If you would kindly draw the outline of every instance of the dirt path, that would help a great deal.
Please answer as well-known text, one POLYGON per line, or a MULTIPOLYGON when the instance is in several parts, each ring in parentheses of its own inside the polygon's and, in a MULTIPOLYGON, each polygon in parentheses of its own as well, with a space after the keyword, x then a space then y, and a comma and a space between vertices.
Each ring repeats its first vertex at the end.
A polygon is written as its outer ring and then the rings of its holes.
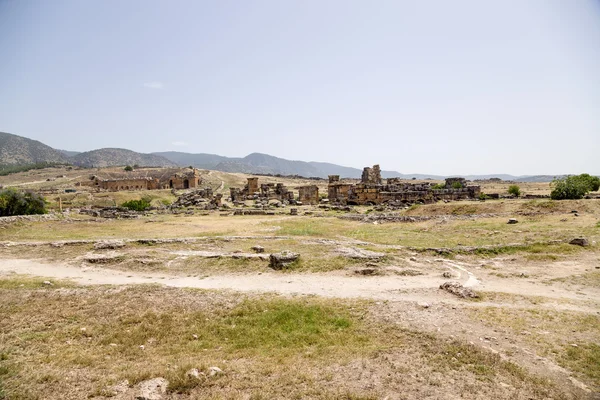
MULTIPOLYGON (((85 285, 99 285, 162 284, 167 286, 206 289, 220 289, 247 292, 271 292, 286 295, 313 295, 338 298, 360 298, 387 301, 441 302, 449 304, 463 304, 464 301, 438 289, 440 284, 449 279, 428 275, 407 277, 392 275, 368 277, 349 275, 345 272, 329 273, 303 273, 260 272, 253 274, 229 274, 195 277, 154 273, 143 273, 88 266, 79 267, 65 264, 47 263, 42 260, 18 259, 1 259, 0 264, 0 274, 23 274, 58 279, 67 279, 85 285)), ((464 265, 454 262, 449 264, 461 277, 457 280, 466 286, 492 291, 544 296, 552 298, 568 298, 578 300, 591 300, 590 296, 550 288, 525 282, 508 286, 504 283, 486 282, 482 284, 464 265)), ((566 303, 551 305, 555 307, 584 311, 584 307, 566 303)), ((473 303, 468 304, 484 306, 490 304, 486 302, 473 303)))

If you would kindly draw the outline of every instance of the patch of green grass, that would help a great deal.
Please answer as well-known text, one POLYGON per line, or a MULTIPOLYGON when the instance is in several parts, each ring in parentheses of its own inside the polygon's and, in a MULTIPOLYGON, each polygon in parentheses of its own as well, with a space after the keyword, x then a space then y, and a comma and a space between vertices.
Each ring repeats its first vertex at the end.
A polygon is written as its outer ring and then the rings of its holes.
POLYGON ((493 257, 500 255, 523 253, 525 253, 533 259, 555 259, 556 255, 574 254, 581 250, 582 248, 578 246, 573 246, 565 243, 557 244, 533 243, 535 244, 514 245, 498 246, 482 248, 477 248, 473 253, 480 256, 493 257))
POLYGON ((588 343, 586 344, 578 344, 576 348, 570 344, 564 346, 562 354, 559 357, 559 363, 564 367, 582 374, 586 376, 600 386, 600 344, 596 343, 588 343))
POLYGON ((0 289, 42 289, 55 289, 73 287, 77 286, 75 283, 67 280, 56 280, 44 278, 25 276, 27 275, 11 275, 9 276, 0 278, 0 289), (51 285, 44 284, 46 281, 51 283, 51 285))

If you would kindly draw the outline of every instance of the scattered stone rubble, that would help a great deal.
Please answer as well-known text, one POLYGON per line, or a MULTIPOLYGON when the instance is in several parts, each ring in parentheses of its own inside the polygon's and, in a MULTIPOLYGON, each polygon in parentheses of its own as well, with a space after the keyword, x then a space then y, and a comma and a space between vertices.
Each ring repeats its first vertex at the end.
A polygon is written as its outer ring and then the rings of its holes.
POLYGON ((340 254, 342 256, 353 259, 372 260, 378 260, 386 256, 383 253, 371 251, 358 248, 344 247, 340 247, 336 249, 336 253, 340 254))
POLYGON ((132 211, 126 208, 120 207, 106 207, 102 208, 85 208, 80 210, 79 213, 96 217, 104 218, 125 219, 133 219, 138 218, 142 215, 145 215, 145 213, 141 212, 132 211))
POLYGON ((446 282, 440 285, 440 289, 442 289, 450 293, 459 297, 466 298, 479 298, 479 295, 469 288, 464 287, 463 285, 457 282, 446 282))
POLYGON ((247 179, 248 182, 243 189, 237 188, 230 188, 230 196, 232 202, 237 203, 249 200, 270 200, 275 199, 287 204, 295 202, 293 192, 289 190, 286 186, 281 183, 274 184, 274 183, 261 184, 259 188, 258 177, 252 177, 247 179))
POLYGON ((217 209, 222 206, 222 199, 223 195, 221 193, 213 194, 212 188, 209 187, 205 188, 182 194, 171 206, 171 209, 189 207, 199 207, 206 210, 212 210, 217 209))

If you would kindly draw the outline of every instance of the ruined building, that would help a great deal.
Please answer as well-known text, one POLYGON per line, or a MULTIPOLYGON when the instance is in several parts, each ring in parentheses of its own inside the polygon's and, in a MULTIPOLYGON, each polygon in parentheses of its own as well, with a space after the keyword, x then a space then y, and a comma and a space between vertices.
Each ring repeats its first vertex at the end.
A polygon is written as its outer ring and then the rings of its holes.
POLYGON ((386 203, 433 203, 440 200, 457 200, 477 198, 480 193, 480 186, 468 186, 465 178, 447 178, 443 188, 436 187, 430 183, 403 183, 399 178, 389 178, 384 185, 379 166, 375 165, 371 168, 364 168, 360 184, 354 184, 341 182, 339 175, 329 175, 328 196, 329 202, 354 205, 372 205, 386 203))
POLYGON ((199 187, 202 181, 198 169, 184 168, 186 169, 172 169, 166 170, 162 169, 149 171, 143 171, 148 175, 144 176, 134 176, 139 171, 125 172, 117 176, 113 174, 109 176, 103 176, 95 175, 91 176, 89 181, 85 182, 80 182, 77 186, 90 186, 99 190, 115 191, 126 190, 144 190, 167 189, 186 189, 199 187))
POLYGON ((304 204, 318 204, 320 200, 319 197, 319 193, 318 186, 314 185, 307 185, 305 186, 301 186, 296 188, 299 192, 299 198, 298 200, 304 204))
POLYGON ((247 178, 248 182, 243 189, 235 188, 230 188, 230 196, 232 201, 242 201, 254 199, 265 199, 267 200, 274 199, 282 201, 293 201, 294 197, 293 192, 289 190, 286 186, 281 183, 273 184, 275 183, 261 184, 259 188, 258 179, 259 178, 254 177, 250 178, 247 178))

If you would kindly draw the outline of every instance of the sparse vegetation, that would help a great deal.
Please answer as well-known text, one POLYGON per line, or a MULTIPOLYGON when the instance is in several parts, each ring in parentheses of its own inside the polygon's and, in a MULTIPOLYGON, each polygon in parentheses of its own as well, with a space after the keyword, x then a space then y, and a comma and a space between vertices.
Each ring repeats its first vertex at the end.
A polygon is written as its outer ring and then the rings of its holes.
POLYGON ((38 170, 47 168, 58 167, 64 166, 69 164, 60 163, 43 162, 39 163, 31 164, 12 166, 0 166, 0 176, 4 176, 12 174, 34 170, 38 170))
POLYGON ((44 198, 38 194, 30 191, 22 192, 12 188, 7 188, 9 189, 0 190, 0 216, 30 215, 35 214, 46 214, 46 206, 44 198))
POLYGON ((555 179, 552 183, 553 189, 551 193, 551 198, 555 200, 574 199, 582 199, 589 191, 597 191, 600 187, 600 178, 586 174, 579 175, 572 175, 565 178, 555 179))
POLYGON ((520 187, 517 185, 510 185, 507 192, 515 197, 520 197, 521 193, 520 187))
POLYGON ((134 170, 134 168, 132 166, 128 165, 125 168, 124 166, 124 171, 130 172, 134 170))
POLYGON ((122 203, 122 207, 135 211, 145 211, 151 207, 151 199, 147 197, 144 197, 138 200, 132 200, 122 203))

